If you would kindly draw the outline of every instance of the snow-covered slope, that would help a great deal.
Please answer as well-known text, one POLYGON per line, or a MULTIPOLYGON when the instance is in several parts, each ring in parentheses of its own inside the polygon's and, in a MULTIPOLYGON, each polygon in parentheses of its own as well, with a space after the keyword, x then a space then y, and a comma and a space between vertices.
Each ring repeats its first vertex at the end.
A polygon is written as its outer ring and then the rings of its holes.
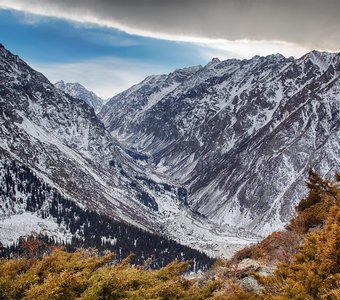
POLYGON ((190 191, 188 202, 191 209, 203 215, 209 220, 222 226, 227 225, 243 227, 254 232, 264 234, 279 229, 293 216, 295 204, 305 191, 304 180, 310 166, 328 177, 340 169, 340 54, 313 51, 298 59, 286 58, 279 54, 262 57, 257 56, 248 60, 231 60, 221 61, 214 59, 205 67, 188 69, 182 79, 174 84, 170 76, 183 71, 179 70, 172 74, 150 77, 139 84, 112 98, 98 115, 114 137, 126 145, 150 156, 149 166, 159 173, 175 180, 190 191))
POLYGON ((127 126, 131 123, 139 119, 145 112, 149 110, 162 99, 173 91, 182 83, 190 78, 190 77, 203 67, 197 66, 195 67, 175 70, 174 72, 167 75, 156 75, 150 76, 140 83, 134 86, 108 101, 101 111, 100 113, 106 124, 110 124, 110 128, 118 128, 123 133, 129 130, 127 126))
POLYGON ((116 259, 121 260, 134 253, 131 263, 136 264, 144 264, 152 258, 150 267, 159 268, 175 260, 192 260, 192 270, 204 270, 214 261, 206 255, 161 236, 144 231, 138 228, 122 222, 118 222, 109 217, 80 207, 75 203, 61 195, 58 190, 53 188, 42 179, 36 176, 30 168, 12 159, 0 158, 0 257, 11 257, 18 253, 22 253, 22 243, 25 239, 34 237, 47 243, 67 245, 68 248, 81 247, 95 247, 100 251, 114 251, 116 259))
POLYGON ((103 100, 97 96, 94 92, 87 90, 84 86, 79 83, 66 83, 62 80, 54 84, 57 88, 68 94, 73 97, 84 101, 89 105, 94 108, 95 112, 99 112, 103 105, 103 100))
MULTIPOLYGON (((122 147, 106 130, 95 114, 93 109, 81 100, 74 98, 58 89, 41 74, 35 71, 19 58, 0 45, 0 102, 1 106, 0 123, 0 155, 4 158, 14 159, 31 168, 41 178, 68 198, 77 202, 81 207, 93 209, 116 219, 127 222, 153 232, 171 237, 187 245, 202 249, 211 254, 228 253, 240 245, 252 241, 253 236, 229 226, 223 226, 216 230, 216 224, 191 211, 187 203, 187 189, 146 168, 148 158, 135 151, 122 147)), ((4 213, 0 218, 7 218, 4 213)))

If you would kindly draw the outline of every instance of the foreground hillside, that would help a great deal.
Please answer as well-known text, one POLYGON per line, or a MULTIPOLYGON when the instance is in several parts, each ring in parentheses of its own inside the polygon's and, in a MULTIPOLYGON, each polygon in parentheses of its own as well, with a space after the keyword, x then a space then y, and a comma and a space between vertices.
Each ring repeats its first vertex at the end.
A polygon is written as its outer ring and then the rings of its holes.
POLYGON ((120 262, 115 261, 113 253, 98 257, 94 251, 79 250, 72 254, 67 253, 60 249, 51 250, 50 254, 41 259, 33 243, 28 243, 23 247, 27 250, 22 257, 0 261, 0 291, 1 299, 152 299, 209 299, 213 300, 232 299, 270 299, 274 300, 295 299, 340 299, 340 175, 337 176, 337 182, 326 181, 311 171, 308 184, 310 194, 300 202, 297 208, 298 215, 290 222, 285 231, 272 234, 260 244, 252 246, 240 251, 231 260, 221 261, 211 270, 196 280, 189 280, 180 275, 186 270, 186 263, 174 262, 159 270, 152 271, 142 267, 132 267, 127 260, 120 262))
POLYGON ((223 286, 216 299, 270 299, 274 300, 295 299, 307 300, 318 299, 340 299, 340 175, 336 175, 337 182, 330 182, 321 178, 315 173, 310 171, 308 183, 309 193, 307 197, 301 200, 297 208, 298 215, 286 226, 286 231, 273 233, 257 245, 248 247, 238 252, 231 260, 223 261, 216 265, 210 276, 223 281, 223 286))

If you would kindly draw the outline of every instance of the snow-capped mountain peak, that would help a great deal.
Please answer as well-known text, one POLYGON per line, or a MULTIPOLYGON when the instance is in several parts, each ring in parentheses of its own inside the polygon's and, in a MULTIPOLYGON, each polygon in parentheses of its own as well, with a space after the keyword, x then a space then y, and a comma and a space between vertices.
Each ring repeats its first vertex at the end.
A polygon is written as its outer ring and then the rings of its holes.
POLYGON ((92 107, 93 107, 96 112, 99 112, 103 105, 103 100, 97 96, 94 92, 87 90, 84 86, 77 82, 75 83, 66 83, 62 80, 60 81, 59 81, 54 84, 57 88, 73 97, 81 100, 85 102, 92 107))

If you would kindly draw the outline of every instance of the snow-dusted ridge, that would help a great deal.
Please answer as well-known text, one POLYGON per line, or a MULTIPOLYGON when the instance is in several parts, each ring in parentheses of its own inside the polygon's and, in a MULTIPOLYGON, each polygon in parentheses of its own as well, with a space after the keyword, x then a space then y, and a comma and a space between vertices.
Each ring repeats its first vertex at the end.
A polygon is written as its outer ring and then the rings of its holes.
POLYGON ((103 100, 97 96, 94 92, 87 90, 84 86, 79 83, 66 83, 62 80, 60 81, 59 81, 54 84, 57 88, 73 97, 81 100, 85 102, 90 106, 94 108, 95 112, 99 112, 102 107, 104 103, 104 100, 103 100))
MULTIPOLYGON (((0 116, 0 155, 5 158, 14 159, 31 168, 36 174, 83 207, 92 209, 116 219, 138 226, 146 230, 171 237, 181 242, 214 255, 229 254, 242 244, 257 240, 254 236, 226 225, 216 230, 216 224, 191 211, 187 204, 187 192, 186 188, 159 174, 136 160, 111 136, 90 106, 61 91, 53 85, 41 74, 35 71, 19 58, 0 45, 0 101, 2 112, 0 116)), ((178 70, 170 75, 172 84, 164 83, 165 92, 157 91, 163 96, 176 88, 179 83, 201 68, 197 67, 184 70, 178 70)), ((3 214, 1 218, 4 226, 11 220, 21 219, 15 214, 7 215, 3 214)))
POLYGON ((205 66, 193 70, 176 82, 176 87, 170 91, 166 88, 174 83, 172 74, 154 76, 112 98, 102 109, 99 116, 114 137, 127 147, 132 147, 149 156, 149 166, 161 175, 170 178, 176 183, 186 186, 190 192, 188 201, 190 209, 203 215, 217 226, 237 226, 263 235, 282 228, 293 215, 295 203, 306 193, 304 182, 309 168, 314 168, 323 175, 331 176, 340 169, 340 54, 313 51, 298 59, 288 58, 278 54, 244 60, 233 59, 224 61, 214 59, 205 66))

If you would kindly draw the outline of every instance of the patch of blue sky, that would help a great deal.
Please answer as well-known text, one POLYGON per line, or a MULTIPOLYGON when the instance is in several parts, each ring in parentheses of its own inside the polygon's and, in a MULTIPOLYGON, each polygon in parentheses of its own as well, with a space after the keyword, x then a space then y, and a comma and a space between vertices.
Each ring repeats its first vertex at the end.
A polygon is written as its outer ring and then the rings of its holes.
POLYGON ((111 57, 134 61, 142 61, 145 63, 161 66, 169 70, 181 67, 207 63, 206 58, 201 56, 197 45, 192 43, 169 41, 132 35, 112 28, 101 27, 90 24, 77 23, 55 18, 37 16, 9 10, 0 10, 0 42, 4 44, 7 48, 29 62, 64 63, 77 62, 106 57, 111 57))

